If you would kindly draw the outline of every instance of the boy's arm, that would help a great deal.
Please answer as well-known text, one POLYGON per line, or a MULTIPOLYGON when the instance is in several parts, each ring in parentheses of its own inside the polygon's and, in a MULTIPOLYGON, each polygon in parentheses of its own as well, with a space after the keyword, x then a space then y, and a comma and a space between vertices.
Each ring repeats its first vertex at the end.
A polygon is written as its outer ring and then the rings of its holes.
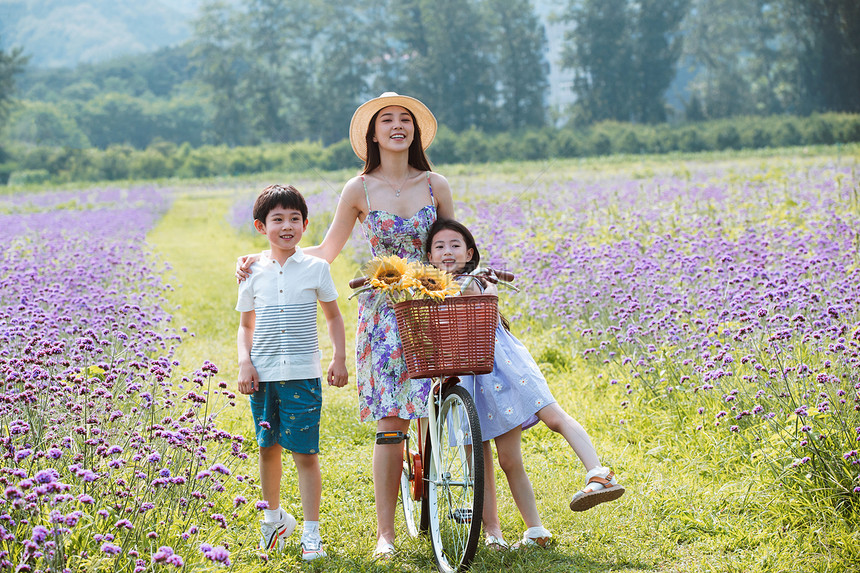
POLYGON ((239 368, 238 383, 238 389, 241 394, 251 394, 259 389, 259 381, 258 374, 251 361, 250 353, 252 345, 255 322, 255 311, 247 311, 241 313, 240 322, 237 335, 238 361, 239 368))
POLYGON ((328 302, 320 301, 320 305, 326 319, 329 335, 334 349, 334 355, 328 369, 327 378, 329 385, 338 387, 342 387, 346 385, 348 381, 348 373, 345 362, 346 358, 345 333, 344 322, 336 300, 333 300, 328 302))

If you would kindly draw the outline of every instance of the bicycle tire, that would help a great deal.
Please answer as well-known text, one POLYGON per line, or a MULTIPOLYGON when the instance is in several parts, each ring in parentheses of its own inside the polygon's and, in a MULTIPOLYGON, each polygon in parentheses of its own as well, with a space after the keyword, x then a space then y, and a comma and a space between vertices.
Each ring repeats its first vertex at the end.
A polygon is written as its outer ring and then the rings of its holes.
POLYGON ((428 467, 427 474, 429 533, 438 569, 443 573, 451 573, 466 569, 474 558, 480 538, 484 488, 484 473, 483 452, 478 415, 471 395, 462 387, 454 386, 445 391, 438 413, 437 441, 442 468, 437 468, 429 448, 424 449, 428 467))
MULTIPOLYGON (((410 465, 404 457, 400 481, 400 497, 407 530, 410 536, 415 537, 427 531, 428 525, 427 496, 426 478, 424 470, 425 465, 422 463, 420 468, 410 465), (424 494, 416 500, 414 494, 415 489, 424 494), (410 478, 410 469, 414 475, 410 478)), ((417 424, 410 423, 408 434, 409 438, 409 448, 404 447, 404 455, 417 455, 418 449, 418 432, 417 424)))

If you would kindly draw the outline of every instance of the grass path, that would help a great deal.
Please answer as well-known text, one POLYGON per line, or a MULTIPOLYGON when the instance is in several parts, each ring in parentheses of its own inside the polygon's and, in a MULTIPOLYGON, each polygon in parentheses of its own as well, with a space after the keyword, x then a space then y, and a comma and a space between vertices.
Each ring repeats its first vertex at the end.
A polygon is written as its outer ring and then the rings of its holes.
MULTIPOLYGON (((641 422, 638 428, 628 429, 621 421, 617 404, 598 390, 594 373, 571 357, 564 368, 547 367, 546 374, 558 402, 587 428, 605 464, 614 466, 628 492, 618 501, 579 515, 567 508, 570 495, 581 486, 585 471, 562 439, 541 425, 524 433, 523 450, 545 526, 554 533, 554 549, 499 554, 481 549, 472 571, 609 571, 632 572, 663 571, 845 571, 844 564, 827 565, 824 544, 786 527, 770 507, 773 499, 749 499, 749 480, 727 478, 714 458, 679 450, 672 436, 661 432, 661 420, 641 422)), ((178 305, 173 317, 176 327, 187 326, 195 337, 186 337, 177 355, 184 369, 194 369, 206 359, 220 367, 219 376, 235 391, 236 284, 232 274, 236 255, 260 250, 266 243, 231 228, 226 215, 233 201, 229 192, 211 191, 182 195, 148 238, 157 255, 172 264, 170 300, 178 305)), ((389 564, 376 564, 369 559, 376 533, 370 460, 374 425, 358 423, 354 369, 350 361, 350 383, 345 389, 325 388, 321 441, 323 476, 322 528, 330 558, 310 567, 301 565, 296 536, 285 554, 273 557, 266 566, 250 550, 240 551, 233 568, 237 571, 307 570, 344 571, 432 571, 431 551, 427 539, 409 540, 399 516, 398 556, 389 564)), ((354 275, 355 267, 342 255, 333 266, 350 348, 354 342, 356 303, 347 300, 346 281, 354 275)), ((524 529, 501 473, 497 471, 503 528, 507 539, 514 542, 524 529)), ((286 457, 282 493, 285 508, 300 515, 294 468, 286 457)), ((226 410, 227 426, 252 437, 246 400, 240 398, 235 409, 226 410)), ((521 337, 536 355, 553 344, 545 334, 535 333, 521 337)), ((237 545, 256 542, 257 522, 235 532, 237 545)), ((325 356, 331 356, 323 321, 320 339, 325 356)), ((247 473, 255 475, 256 458, 250 457, 247 473)))

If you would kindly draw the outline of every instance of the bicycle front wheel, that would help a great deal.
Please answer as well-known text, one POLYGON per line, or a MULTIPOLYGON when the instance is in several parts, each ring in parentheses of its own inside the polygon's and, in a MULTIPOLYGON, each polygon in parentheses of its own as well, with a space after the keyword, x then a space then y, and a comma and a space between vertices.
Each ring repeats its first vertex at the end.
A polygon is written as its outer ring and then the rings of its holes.
POLYGON ((444 573, 449 573, 465 569, 473 560, 479 542, 483 507, 484 465, 479 420, 473 399, 463 387, 453 386, 446 391, 442 400, 437 417, 437 452, 424 451, 428 466, 428 511, 431 542, 438 568, 444 573))
POLYGON ((404 458, 400 484, 400 497, 407 530, 410 536, 416 537, 421 533, 426 531, 428 527, 427 494, 423 460, 419 452, 419 436, 417 423, 411 422, 409 428, 408 435, 409 439, 404 442, 404 458))

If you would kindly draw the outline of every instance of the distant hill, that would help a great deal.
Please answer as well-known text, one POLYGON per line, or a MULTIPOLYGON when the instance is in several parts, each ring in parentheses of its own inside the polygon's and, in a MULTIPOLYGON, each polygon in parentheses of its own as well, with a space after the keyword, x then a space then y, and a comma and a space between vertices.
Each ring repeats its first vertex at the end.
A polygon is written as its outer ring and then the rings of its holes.
POLYGON ((191 35, 190 22, 201 0, 0 0, 0 44, 7 49, 12 46, 21 46, 31 57, 31 65, 38 67, 73 67, 79 63, 90 63, 108 60, 122 55, 144 53, 182 42, 191 35))

